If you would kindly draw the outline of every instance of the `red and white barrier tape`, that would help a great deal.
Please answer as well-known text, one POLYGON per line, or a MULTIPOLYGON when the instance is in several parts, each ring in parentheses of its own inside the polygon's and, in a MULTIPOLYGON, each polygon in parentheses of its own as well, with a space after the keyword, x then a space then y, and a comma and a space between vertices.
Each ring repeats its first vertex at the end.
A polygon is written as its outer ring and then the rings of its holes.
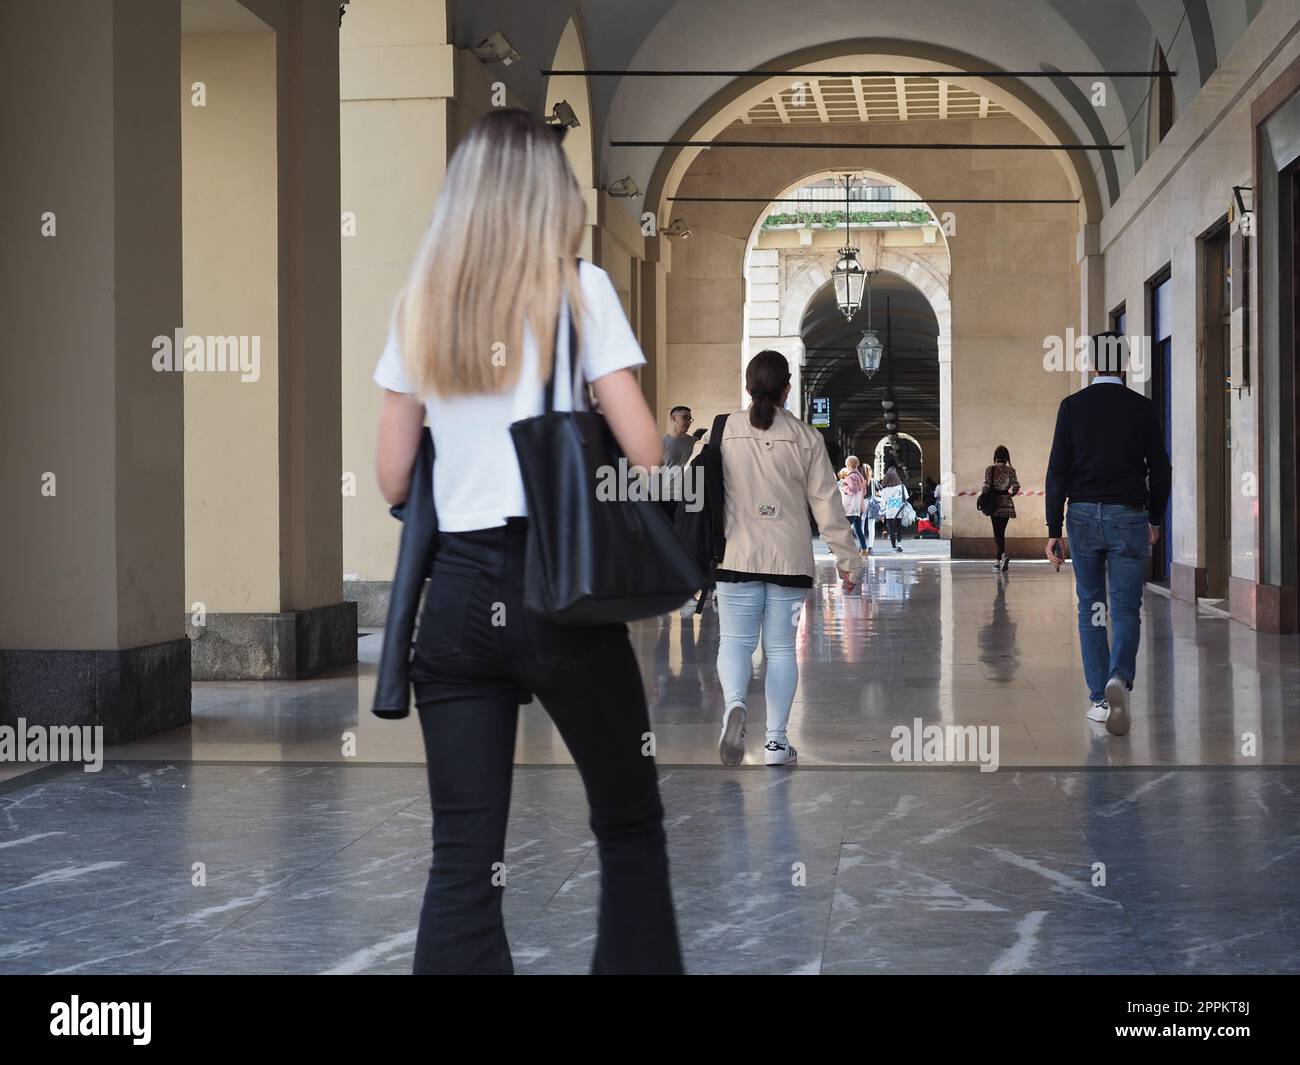
MULTIPOLYGON (((1016 497, 1025 496, 1031 496, 1046 495, 1045 490, 1021 490, 1016 497)), ((955 496, 977 496, 981 494, 981 490, 962 490, 951 493, 955 496)))

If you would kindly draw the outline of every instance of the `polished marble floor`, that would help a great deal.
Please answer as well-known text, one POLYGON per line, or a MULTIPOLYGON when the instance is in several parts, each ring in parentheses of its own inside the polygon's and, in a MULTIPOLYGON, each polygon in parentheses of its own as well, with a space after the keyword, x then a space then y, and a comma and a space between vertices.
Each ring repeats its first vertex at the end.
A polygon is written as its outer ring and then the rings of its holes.
MULTIPOLYGON (((940 542, 909 540, 904 555, 884 554, 872 560, 863 586, 845 597, 833 581, 833 562, 818 545, 821 583, 810 593, 799 635, 800 681, 789 729, 804 766, 891 765, 891 728, 912 722, 999 725, 1001 765, 1023 767, 1214 765, 1273 766, 1300 764, 1300 637, 1262 634, 1196 606, 1147 592, 1130 735, 1117 740, 1085 719, 1088 703, 1079 656, 1072 575, 1044 563, 1014 563, 1005 576, 994 575, 988 563, 949 561, 940 542)), ((403 763, 424 761, 417 721, 382 721, 369 714, 380 636, 361 636, 358 667, 300 682, 206 682, 193 685, 193 725, 108 751, 118 759, 403 763), (344 732, 355 737, 355 753, 344 753, 344 732)), ((715 765, 721 694, 715 671, 718 615, 710 609, 697 619, 673 614, 631 626, 649 700, 660 764, 715 765)), ((534 703, 521 712, 516 757, 522 763, 567 764, 568 754, 541 707, 534 703)), ((765 710, 760 680, 750 691, 751 735, 759 735, 765 710)))
MULTIPOLYGON (((717 766, 716 614, 670 616, 631 627, 652 708, 683 947, 690 972, 821 972, 1106 973, 1300 971, 1300 642, 1255 633, 1210 612, 1148 592, 1131 735, 1115 739, 1086 720, 1070 574, 1020 563, 1000 577, 985 564, 948 561, 936 545, 910 542, 905 553, 875 559, 860 591, 843 597, 826 558, 799 630, 801 681, 790 729, 802 763, 794 770, 717 766), (919 718, 928 723, 998 726, 999 771, 952 765, 902 766, 891 760, 891 729, 919 718)), ((0 972, 399 972, 408 971, 428 854, 429 815, 418 730, 413 721, 381 722, 368 715, 378 637, 362 636, 359 667, 301 683, 196 683, 192 726, 111 750, 101 773, 56 765, 0 780, 0 972)), ((598 871, 580 780, 542 710, 534 704, 521 714, 505 891, 508 929, 519 973, 582 972, 592 953, 598 871)), ((751 690, 752 736, 761 730, 762 691, 751 690)))
MULTIPOLYGON (((1300 972, 1300 769, 1162 769, 1003 770, 846 768, 779 771, 675 767, 661 773, 680 933, 687 969, 695 973, 1221 973, 1300 972)), ((430 821, 422 769, 414 766, 155 763, 121 761, 96 774, 50 769, 0 790, 0 973, 400 973, 409 971, 428 855, 430 821)), ((519 767, 507 847, 505 917, 518 973, 583 973, 593 950, 599 873, 579 779, 569 766, 519 767)))

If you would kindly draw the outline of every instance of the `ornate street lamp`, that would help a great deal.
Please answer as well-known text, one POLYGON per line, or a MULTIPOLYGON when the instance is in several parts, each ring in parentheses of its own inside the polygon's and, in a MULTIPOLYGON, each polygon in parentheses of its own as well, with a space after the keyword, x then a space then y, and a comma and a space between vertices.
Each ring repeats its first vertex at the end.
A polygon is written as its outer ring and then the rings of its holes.
POLYGON ((876 332, 871 326, 871 304, 869 282, 870 275, 866 274, 866 300, 868 315, 867 329, 863 333, 857 347, 857 353, 860 367, 869 379, 880 369, 884 347, 876 332))
POLYGON ((851 321, 861 306, 866 275, 857 257, 859 251, 851 243, 849 208, 850 175, 845 175, 846 204, 845 219, 846 238, 845 246, 839 249, 839 259, 832 271, 832 277, 838 306, 847 321, 851 321))

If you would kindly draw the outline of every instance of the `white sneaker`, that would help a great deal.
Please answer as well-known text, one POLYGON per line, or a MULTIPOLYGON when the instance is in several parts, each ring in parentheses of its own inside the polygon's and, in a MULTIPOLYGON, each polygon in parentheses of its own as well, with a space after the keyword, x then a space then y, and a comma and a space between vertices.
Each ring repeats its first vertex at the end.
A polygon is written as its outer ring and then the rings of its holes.
POLYGON ((992 566, 992 572, 1001 572, 1002 568, 1001 560, 999 557, 999 560, 994 562, 992 566))
POLYGON ((733 767, 739 765, 745 756, 744 743, 746 732, 745 728, 747 715, 746 707, 739 705, 734 705, 726 710, 719 742, 719 757, 724 766, 733 767))
POLYGON ((774 740, 770 740, 765 744, 764 753, 764 758, 766 766, 776 766, 792 764, 797 761, 797 751, 788 741, 784 744, 774 740))
POLYGON ((1092 721, 1103 723, 1108 719, 1110 712, 1109 705, 1105 699, 1093 703, 1087 714, 1088 719, 1092 721))
POLYGON ((1108 682, 1105 689, 1106 701, 1109 705, 1110 711, 1105 723, 1108 732, 1116 736, 1126 735, 1131 727, 1128 707, 1129 689, 1120 677, 1112 677, 1108 682))

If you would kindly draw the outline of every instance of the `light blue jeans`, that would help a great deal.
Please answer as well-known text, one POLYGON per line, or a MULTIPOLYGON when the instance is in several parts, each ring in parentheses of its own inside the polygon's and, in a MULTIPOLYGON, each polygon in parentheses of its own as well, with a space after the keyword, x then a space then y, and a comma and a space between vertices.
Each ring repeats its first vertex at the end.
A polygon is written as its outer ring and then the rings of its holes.
POLYGON ((1110 677, 1119 677, 1131 689, 1136 670, 1136 660, 1140 639, 1140 615, 1146 571, 1145 561, 1150 553, 1148 518, 1145 508, 1107 504, 1070 502, 1066 523, 1078 602, 1078 623, 1084 673, 1092 701, 1100 701, 1110 677), (1107 622, 1113 638, 1108 641, 1107 622))
POLYGON ((785 742, 787 725, 798 680, 795 643, 807 589, 786 587, 764 582, 720 582, 716 585, 720 625, 720 639, 717 668, 727 708, 736 705, 747 706, 747 692, 753 669, 752 657, 761 634, 766 664, 765 691, 767 714, 767 739, 785 742))

